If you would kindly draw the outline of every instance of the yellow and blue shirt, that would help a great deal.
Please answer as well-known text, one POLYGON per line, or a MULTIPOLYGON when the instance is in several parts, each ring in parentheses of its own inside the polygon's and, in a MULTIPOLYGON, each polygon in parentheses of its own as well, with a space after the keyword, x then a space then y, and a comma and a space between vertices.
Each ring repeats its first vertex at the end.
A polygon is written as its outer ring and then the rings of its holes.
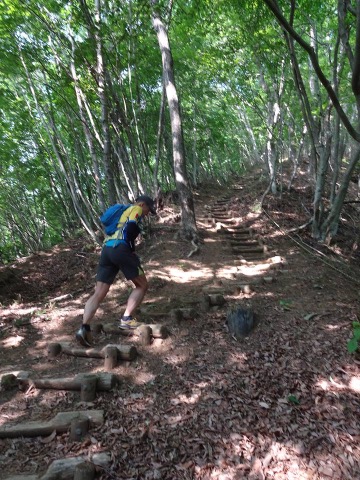
POLYGON ((141 232, 141 225, 143 210, 139 205, 132 205, 124 211, 121 216, 117 225, 117 229, 114 234, 105 237, 104 245, 108 246, 115 247, 120 244, 127 244, 133 252, 135 249, 135 240, 141 232))

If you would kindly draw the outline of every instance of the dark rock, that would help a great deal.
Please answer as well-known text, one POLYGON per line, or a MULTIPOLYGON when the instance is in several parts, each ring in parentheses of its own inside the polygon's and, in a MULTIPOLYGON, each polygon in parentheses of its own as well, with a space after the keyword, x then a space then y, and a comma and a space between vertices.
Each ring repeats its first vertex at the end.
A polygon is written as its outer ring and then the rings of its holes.
POLYGON ((252 309, 244 308, 238 305, 237 305, 228 311, 226 321, 229 331, 229 333, 239 339, 246 337, 250 334, 257 325, 258 321, 252 309))

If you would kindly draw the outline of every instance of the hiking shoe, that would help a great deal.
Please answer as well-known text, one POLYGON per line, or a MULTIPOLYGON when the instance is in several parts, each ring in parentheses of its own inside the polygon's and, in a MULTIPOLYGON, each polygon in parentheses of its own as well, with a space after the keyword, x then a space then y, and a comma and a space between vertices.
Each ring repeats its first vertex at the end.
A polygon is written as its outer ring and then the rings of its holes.
POLYGON ((137 320, 136 319, 131 317, 128 319, 129 318, 124 319, 124 317, 120 319, 119 328, 121 329, 125 329, 130 330, 135 329, 142 325, 141 323, 137 322, 137 320))
POLYGON ((82 325, 76 334, 76 340, 83 346, 87 347, 91 347, 92 345, 92 336, 90 328, 87 329, 84 325, 82 325))

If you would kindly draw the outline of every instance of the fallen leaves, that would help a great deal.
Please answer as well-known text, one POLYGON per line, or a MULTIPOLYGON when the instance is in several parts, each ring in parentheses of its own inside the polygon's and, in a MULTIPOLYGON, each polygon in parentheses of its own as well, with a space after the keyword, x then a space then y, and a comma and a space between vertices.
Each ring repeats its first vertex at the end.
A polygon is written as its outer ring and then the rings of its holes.
MULTIPOLYGON (((339 480, 360 478, 359 384, 359 363, 347 354, 346 345, 352 330, 349 319, 359 307, 357 293, 351 296, 346 285, 339 284, 336 278, 321 281, 321 300, 314 296, 313 285, 308 281, 314 271, 308 260, 293 252, 286 271, 282 269, 275 282, 256 285, 251 300, 262 318, 258 328, 246 342, 233 342, 223 327, 225 312, 220 309, 203 314, 199 311, 195 321, 175 327, 170 346, 144 351, 136 364, 121 365, 116 372, 122 377, 121 387, 111 392, 103 392, 95 398, 92 406, 106 410, 106 427, 91 430, 82 443, 69 442, 68 434, 57 435, 53 432, 46 438, 1 440, 0 460, 3 470, 0 475, 13 471, 24 473, 43 472, 53 459, 110 450, 112 458, 111 472, 99 471, 100 480, 150 480, 154 479, 171 480, 339 480)), ((15 421, 19 413, 29 419, 44 418, 54 411, 70 410, 78 400, 77 392, 52 392, 31 390, 24 401, 24 392, 14 392, 0 407, 3 422, 15 421)), ((155 284, 165 296, 169 294, 184 301, 199 295, 201 283, 198 274, 189 294, 186 284, 155 284)), ((66 360, 47 364, 38 349, 36 367, 39 372, 72 370, 76 372, 85 365, 78 359, 66 360)), ((216 262, 223 268, 222 252, 218 244, 210 256, 206 251, 210 244, 206 244, 201 254, 201 260, 211 272, 220 271, 216 262)), ((49 335, 72 335, 73 325, 62 318, 57 327, 49 330, 49 335)), ((118 297, 114 296, 108 305, 105 301, 100 316, 116 316, 118 308, 118 297)), ((57 285, 65 276, 54 277, 54 273, 65 270, 73 255, 69 251, 69 260, 63 259, 62 265, 48 270, 57 285)), ((260 270, 247 267, 246 274, 258 275, 260 270)), ((33 360, 28 349, 24 355, 24 363, 33 360)), ((94 361, 87 369, 102 368, 94 361)), ((166 257, 167 267, 172 264, 173 257, 166 257)), ((9 352, 21 349, 16 342, 9 352)), ((153 304, 155 311, 160 301, 158 296, 153 304)), ((168 255, 175 255, 173 248, 168 255)))

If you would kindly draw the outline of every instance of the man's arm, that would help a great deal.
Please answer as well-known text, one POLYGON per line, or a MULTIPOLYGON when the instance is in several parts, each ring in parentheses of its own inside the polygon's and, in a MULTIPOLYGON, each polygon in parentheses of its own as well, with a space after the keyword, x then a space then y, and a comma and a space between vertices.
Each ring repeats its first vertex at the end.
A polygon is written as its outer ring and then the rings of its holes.
POLYGON ((131 211, 124 229, 123 236, 124 234, 124 240, 129 244, 132 251, 136 250, 135 249, 135 241, 138 236, 141 232, 140 224, 142 217, 142 208, 139 206, 134 206, 131 211))

